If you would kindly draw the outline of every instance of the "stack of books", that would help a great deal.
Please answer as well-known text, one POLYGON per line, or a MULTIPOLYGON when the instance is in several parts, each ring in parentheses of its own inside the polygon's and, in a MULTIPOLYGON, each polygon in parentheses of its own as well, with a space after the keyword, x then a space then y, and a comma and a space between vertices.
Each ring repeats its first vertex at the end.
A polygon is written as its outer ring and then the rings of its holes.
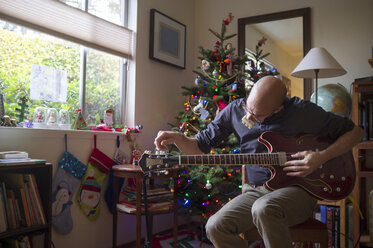
MULTIPOLYGON (((164 211, 171 210, 173 206, 173 194, 171 191, 161 187, 156 188, 151 188, 147 189, 147 193, 148 211, 164 211)), ((124 212, 129 213, 136 213, 136 199, 137 195, 136 193, 136 189, 132 187, 125 187, 121 192, 120 201, 117 205, 117 209, 124 212)), ((141 207, 142 213, 145 209, 144 196, 142 193, 141 200, 141 207)))
POLYGON ((26 164, 45 164, 46 161, 45 160, 37 159, 33 159, 29 158, 29 156, 27 152, 21 151, 0 151, 0 165, 7 165, 26 164))
POLYGON ((9 229, 13 229, 23 227, 27 227, 46 224, 46 218, 35 177, 35 174, 11 173, 2 173, 0 176, 0 232, 3 232, 9 229))

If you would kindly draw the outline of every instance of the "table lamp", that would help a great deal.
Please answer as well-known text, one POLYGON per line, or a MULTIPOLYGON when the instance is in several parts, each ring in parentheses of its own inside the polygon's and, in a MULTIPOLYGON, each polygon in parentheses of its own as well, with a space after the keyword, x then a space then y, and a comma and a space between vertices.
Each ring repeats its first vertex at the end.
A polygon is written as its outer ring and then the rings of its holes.
POLYGON ((340 76, 346 74, 346 72, 343 68, 332 56, 325 48, 317 47, 311 49, 294 70, 291 74, 292 76, 300 78, 307 78, 311 79, 315 78, 315 102, 317 105, 318 95, 318 78, 328 78, 340 76))

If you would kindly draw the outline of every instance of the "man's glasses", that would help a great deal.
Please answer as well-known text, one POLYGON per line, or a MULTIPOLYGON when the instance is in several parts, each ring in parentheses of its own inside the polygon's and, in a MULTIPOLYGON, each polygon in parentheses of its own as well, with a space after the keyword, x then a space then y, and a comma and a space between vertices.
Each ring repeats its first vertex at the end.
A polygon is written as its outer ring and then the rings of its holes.
POLYGON ((248 115, 247 117, 248 114, 253 118, 256 123, 260 123, 264 120, 261 120, 249 109, 248 108, 246 105, 245 101, 244 100, 241 104, 242 108, 245 110, 246 114, 244 117, 246 119, 248 119, 248 115))

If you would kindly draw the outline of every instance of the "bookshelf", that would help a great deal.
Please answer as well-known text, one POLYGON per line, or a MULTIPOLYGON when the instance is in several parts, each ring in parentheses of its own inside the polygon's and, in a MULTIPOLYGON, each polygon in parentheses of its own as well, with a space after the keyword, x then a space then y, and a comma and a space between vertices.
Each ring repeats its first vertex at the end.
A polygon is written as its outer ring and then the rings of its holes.
POLYGON ((45 224, 36 224, 29 226, 25 227, 13 228, 9 228, 5 231, 0 233, 0 243, 8 238, 15 238, 19 236, 34 235, 38 234, 43 233, 44 239, 44 247, 46 248, 51 247, 51 198, 52 194, 51 190, 52 182, 52 165, 49 163, 41 163, 36 162, 35 164, 21 164, 23 163, 8 165, 4 165, 0 164, 0 175, 5 175, 9 173, 14 174, 31 174, 35 175, 35 179, 40 197, 45 216, 45 224))
MULTIPOLYGON (((362 107, 365 100, 373 99, 373 81, 362 81, 352 83, 353 88, 352 115, 352 119, 356 125, 365 126, 366 136, 365 140, 354 147, 353 152, 357 174, 356 183, 353 192, 353 198, 359 205, 362 211, 364 218, 367 219, 369 215, 367 205, 368 200, 367 197, 367 183, 373 179, 373 168, 369 168, 369 163, 371 163, 367 157, 367 153, 369 150, 373 150, 373 137, 369 137, 369 128, 372 129, 373 123, 370 122, 362 124, 363 114, 362 107)), ((354 208, 353 211, 353 236, 354 244, 357 243, 357 247, 373 247, 373 240, 370 240, 368 226, 366 220, 361 220, 359 214, 358 209, 354 208), (359 238, 361 232, 361 238, 359 238)), ((372 114, 372 109, 367 112, 372 114)))
POLYGON ((339 232, 341 233, 339 238, 340 240, 340 248, 345 248, 346 246, 346 229, 347 231, 346 224, 346 206, 347 200, 345 199, 337 201, 332 201, 320 200, 316 203, 320 206, 321 205, 330 206, 339 207, 340 210, 339 215, 340 213, 339 222, 339 232))

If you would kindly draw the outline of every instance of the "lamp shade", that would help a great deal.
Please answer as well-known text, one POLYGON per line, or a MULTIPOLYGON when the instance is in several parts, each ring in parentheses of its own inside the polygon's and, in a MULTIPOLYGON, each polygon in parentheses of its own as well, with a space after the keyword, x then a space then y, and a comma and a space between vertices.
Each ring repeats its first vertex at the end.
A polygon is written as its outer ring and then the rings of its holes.
POLYGON ((339 76, 346 74, 346 72, 343 68, 332 56, 325 48, 318 47, 316 48, 312 48, 307 54, 293 71, 291 74, 292 76, 300 78, 315 78, 316 76, 315 70, 318 70, 317 77, 320 78, 327 78, 339 76))

